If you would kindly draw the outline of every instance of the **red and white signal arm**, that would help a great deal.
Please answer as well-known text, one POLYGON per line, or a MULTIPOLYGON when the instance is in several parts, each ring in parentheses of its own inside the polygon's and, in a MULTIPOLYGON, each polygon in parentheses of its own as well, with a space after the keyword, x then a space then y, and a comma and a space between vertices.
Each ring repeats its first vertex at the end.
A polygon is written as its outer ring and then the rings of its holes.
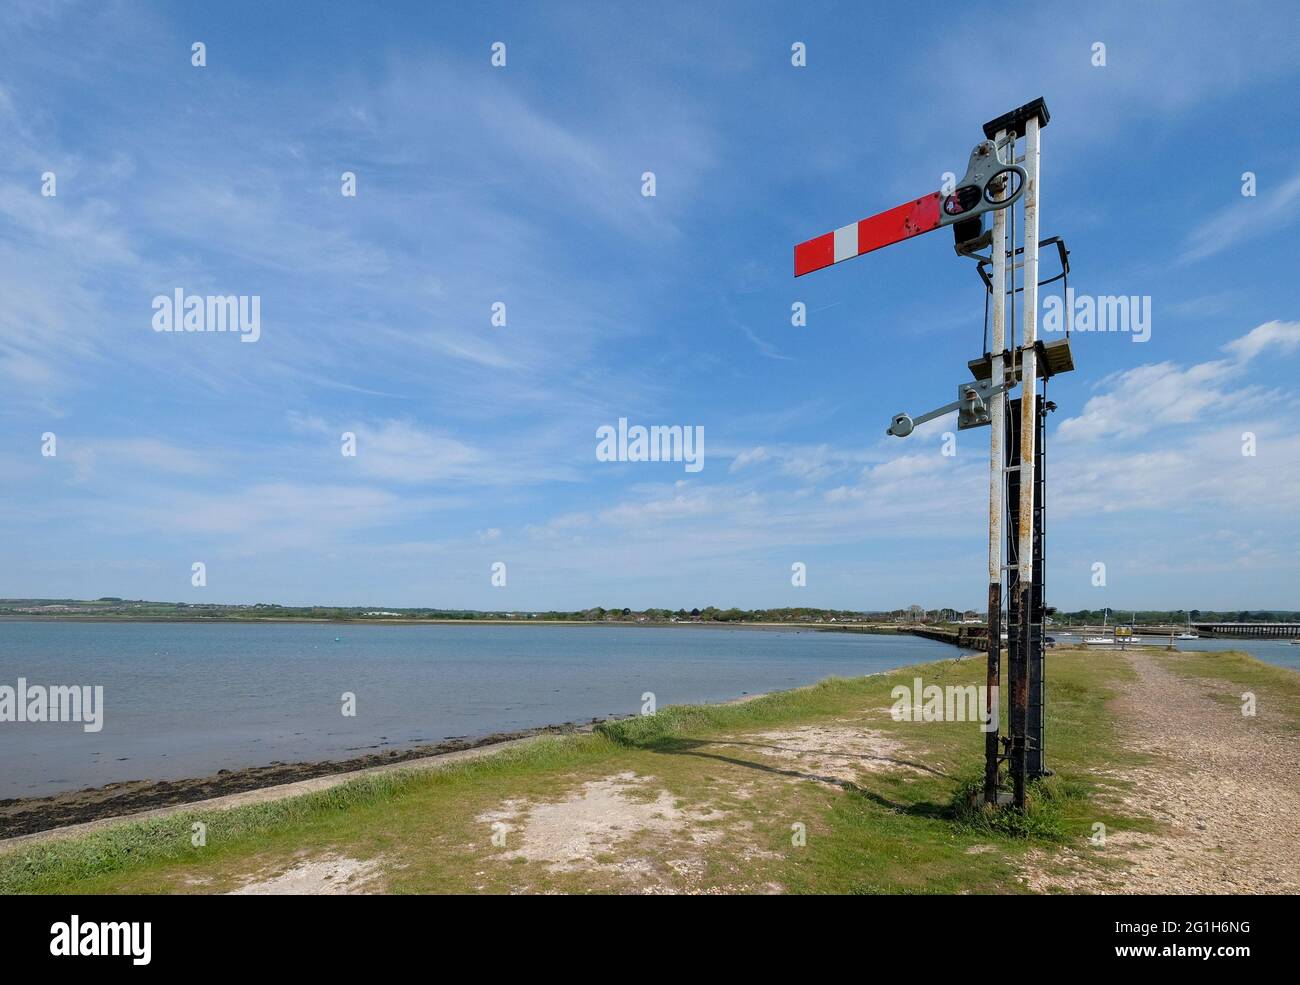
POLYGON ((795 273, 797 277, 939 228, 941 221, 941 194, 936 192, 806 241, 795 246, 795 273))
POLYGON ((1050 118, 1045 103, 1041 97, 983 126, 986 139, 975 145, 970 154, 967 171, 951 192, 937 191, 795 245, 794 266, 797 277, 952 224, 959 252, 981 240, 984 213, 1008 208, 1021 198, 1027 184, 1027 171, 1013 160, 1016 136, 1025 132, 1026 121, 1033 117, 1044 127, 1050 118))

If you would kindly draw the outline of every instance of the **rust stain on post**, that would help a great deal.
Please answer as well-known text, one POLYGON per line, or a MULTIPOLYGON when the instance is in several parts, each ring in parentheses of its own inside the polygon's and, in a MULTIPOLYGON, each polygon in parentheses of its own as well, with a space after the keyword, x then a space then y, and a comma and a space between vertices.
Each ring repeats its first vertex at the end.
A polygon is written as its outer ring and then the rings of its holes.
POLYGON ((1001 598, 1001 586, 993 582, 989 587, 988 600, 989 619, 987 649, 986 700, 986 712, 993 727, 985 734, 985 803, 997 804, 1000 725, 1000 716, 1001 598))

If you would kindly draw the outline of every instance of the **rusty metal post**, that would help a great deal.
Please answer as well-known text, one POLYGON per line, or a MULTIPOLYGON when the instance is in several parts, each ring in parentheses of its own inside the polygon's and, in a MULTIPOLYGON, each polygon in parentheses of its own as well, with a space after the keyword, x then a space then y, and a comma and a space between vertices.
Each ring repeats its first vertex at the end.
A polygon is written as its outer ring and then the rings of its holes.
MULTIPOLYGON (((998 392, 990 398, 991 433, 989 482, 988 603, 988 625, 986 695, 987 722, 991 726, 986 734, 984 795, 986 804, 997 804, 1001 709, 1000 704, 1002 608, 1002 522, 1004 511, 1004 422, 1006 395, 998 392)), ((990 346, 992 383, 997 384, 1004 380, 1005 369, 1003 353, 1006 345, 1006 247, 1007 211, 1003 209, 994 212, 992 236, 992 324, 990 346)), ((1008 154, 1009 159, 1014 160, 1016 143, 1012 140, 1008 154)), ((995 138, 999 144, 1006 136, 1006 130, 999 130, 995 138)))
MULTIPOLYGON (((1006 666, 1008 727, 1006 740, 1006 759, 1013 803, 1022 803, 1026 779, 1026 714, 1029 698, 1027 656, 1024 640, 1025 614, 1021 607, 1020 570, 1018 555, 1021 528, 1019 512, 1014 508, 1009 510, 1006 522, 1006 555, 1017 560, 1007 566, 1005 585, 1007 600, 1007 629, 1006 666)), ((1007 401, 1005 448, 1007 464, 1005 493, 1008 504, 1018 504, 1020 495, 1022 456, 1020 440, 1020 425, 1024 409, 1024 397, 1018 396, 1007 401)))
MULTIPOLYGON (((1025 120, 1024 145, 1024 165, 1027 176, 1024 203, 1023 329, 1020 353, 1021 393, 1019 476, 1018 607, 1022 657, 1027 658, 1033 646, 1034 510, 1034 473, 1037 418, 1035 403, 1037 386, 1037 351, 1039 207, 1041 203, 1040 168, 1040 124, 1036 115, 1025 120)), ((1025 807, 1026 744, 1028 737, 1028 674, 1018 684, 1025 688, 1024 700, 1016 703, 1016 720, 1012 726, 1014 802, 1019 810, 1025 807)))
POLYGON ((1027 652, 1028 711, 1026 776, 1031 779, 1051 775, 1052 771, 1045 763, 1046 709, 1046 608, 1045 563, 1046 541, 1046 417, 1052 405, 1046 399, 1046 378, 1041 393, 1035 401, 1036 438, 1034 483, 1035 487, 1034 520, 1034 579, 1029 620, 1031 627, 1031 645, 1027 652))

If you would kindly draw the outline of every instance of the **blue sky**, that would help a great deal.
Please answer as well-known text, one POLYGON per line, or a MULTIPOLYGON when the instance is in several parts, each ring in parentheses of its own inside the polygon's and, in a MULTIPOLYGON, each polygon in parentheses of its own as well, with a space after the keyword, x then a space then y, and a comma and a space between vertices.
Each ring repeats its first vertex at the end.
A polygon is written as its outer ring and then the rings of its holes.
POLYGON ((982 347, 982 287, 945 230, 794 281, 793 244, 937 188, 944 171, 962 172, 984 121, 1042 94, 1054 115, 1043 136, 1042 234, 1066 237, 1079 293, 1151 296, 1152 335, 1075 334, 1076 372, 1051 384, 1049 602, 1064 607, 1300 608, 1300 441, 1294 429, 1300 326, 1294 274, 1300 195, 1300 18, 1293 4, 1012 4, 1000 26, 980 6, 819 4, 327 4, 305 17, 298 4, 6 4, 0 35, 0 466, 0 595, 533 609, 665 605, 975 606, 985 599, 987 430, 960 432, 955 457, 941 455, 943 420, 902 441, 883 435, 891 414, 945 403, 982 347), (261 338, 153 332, 151 299, 175 291, 261 296, 261 338), (705 428, 705 467, 595 460, 597 427, 628 421, 705 428), (191 587, 192 562, 207 564, 207 587, 191 587), (357 196, 340 195, 341 172, 357 174, 357 196), (340 454, 341 432, 357 434, 357 456, 340 454), (790 585, 793 562, 807 564, 807 587, 790 585), (793 301, 808 306, 807 326, 790 325, 793 301), (792 43, 807 44, 807 67, 791 66, 792 43), (489 583, 495 561, 507 563, 506 588, 489 583), (192 42, 206 44, 207 67, 191 66, 192 42), (507 44, 506 67, 489 64, 495 41, 507 44), (489 324, 495 301, 507 303, 507 325, 489 324), (656 173, 656 197, 641 195, 643 171, 656 173), (57 456, 41 456, 43 433, 57 434, 57 456), (1257 196, 1241 195, 1244 171, 1257 175, 1257 196), (45 171, 57 175, 57 196, 40 194, 45 171), (1091 585, 1096 561, 1107 564, 1107 586, 1091 585))

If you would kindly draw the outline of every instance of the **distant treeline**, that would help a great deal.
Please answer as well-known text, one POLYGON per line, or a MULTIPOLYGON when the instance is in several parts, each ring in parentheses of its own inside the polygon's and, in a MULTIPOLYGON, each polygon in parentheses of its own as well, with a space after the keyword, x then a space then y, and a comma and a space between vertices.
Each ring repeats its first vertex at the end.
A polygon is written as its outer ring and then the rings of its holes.
POLYGON ((0 599, 0 616, 84 616, 150 619, 293 619, 382 621, 386 619, 431 620, 518 620, 632 622, 700 621, 705 622, 856 622, 868 620, 935 621, 961 618, 955 609, 927 611, 918 607, 886 613, 801 607, 747 610, 711 606, 639 609, 597 606, 580 610, 473 610, 430 608, 392 608, 373 606, 291 606, 268 603, 240 604, 161 602, 105 597, 92 601, 65 599, 0 599))
MULTIPOLYGON (((954 623, 982 621, 984 613, 953 608, 925 609, 919 605, 890 610, 848 610, 799 607, 760 609, 719 608, 712 606, 671 609, 664 608, 596 607, 579 610, 474 610, 427 608, 391 608, 372 606, 290 606, 268 603, 237 605, 147 601, 105 597, 92 601, 65 599, 0 599, 0 616, 85 617, 136 619, 238 620, 285 619, 384 621, 394 619, 421 620, 542 620, 546 621, 663 623, 682 622, 743 623, 875 622, 880 623, 954 623)), ((1054 623, 1089 623, 1181 624, 1188 622, 1300 622, 1300 612, 1283 610, 1130 610, 1121 608, 1055 612, 1054 623)))

